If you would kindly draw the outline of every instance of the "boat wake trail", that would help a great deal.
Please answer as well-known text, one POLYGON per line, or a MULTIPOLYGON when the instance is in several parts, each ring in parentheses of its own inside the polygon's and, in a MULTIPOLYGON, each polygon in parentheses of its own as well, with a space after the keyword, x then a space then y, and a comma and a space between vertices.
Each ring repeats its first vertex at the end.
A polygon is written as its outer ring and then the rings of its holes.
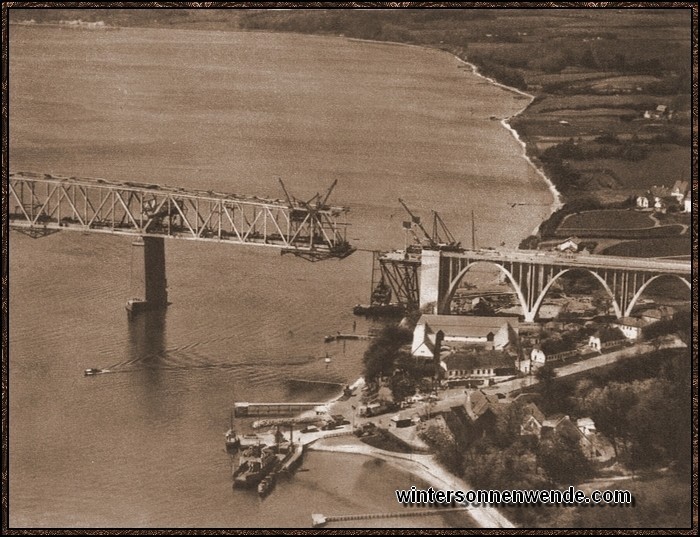
MULTIPOLYGON (((251 359, 236 362, 212 360, 210 355, 193 351, 199 344, 193 344, 160 353, 151 354, 112 364, 104 368, 88 370, 94 372, 87 374, 129 373, 147 370, 179 371, 196 370, 231 370, 236 369, 249 370, 253 377, 268 377, 262 373, 261 368, 274 368, 274 376, 279 376, 281 367, 294 368, 311 364, 324 360, 324 356, 303 355, 299 356, 288 356, 277 359, 251 359)), ((258 383, 259 380, 265 381, 268 379, 255 378, 253 382, 258 383)))

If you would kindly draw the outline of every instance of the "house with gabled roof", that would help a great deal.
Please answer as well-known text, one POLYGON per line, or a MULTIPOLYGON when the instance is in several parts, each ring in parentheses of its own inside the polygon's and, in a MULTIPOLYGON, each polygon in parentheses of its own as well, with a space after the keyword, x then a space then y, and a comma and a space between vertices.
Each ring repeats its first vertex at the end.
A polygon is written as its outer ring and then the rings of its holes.
POLYGON ((670 195, 676 199, 681 204, 683 200, 689 190, 688 187, 689 184, 688 181, 683 181, 679 180, 674 183, 670 195))
POLYGON ((442 345, 453 349, 465 345, 477 345, 489 350, 502 350, 517 338, 517 333, 519 322, 517 317, 489 317, 450 315, 435 315, 423 314, 419 320, 414 330, 411 352, 414 356, 430 358, 434 356, 434 350, 437 333, 441 331, 444 335, 442 345))
POLYGON ((642 319, 634 317, 623 317, 616 320, 614 323, 622 332, 627 339, 635 340, 641 338, 643 329, 648 323, 642 319))
POLYGON ((448 384, 462 384, 470 381, 475 385, 488 385, 491 379, 499 377, 508 377, 516 374, 513 357, 503 351, 491 351, 471 348, 473 349, 462 349, 452 352, 441 360, 441 365, 444 371, 444 377, 448 384))
POLYGON ((667 321, 672 320, 675 313, 675 309, 670 306, 661 305, 661 306, 642 312, 640 316, 641 320, 648 324, 660 321, 667 321))

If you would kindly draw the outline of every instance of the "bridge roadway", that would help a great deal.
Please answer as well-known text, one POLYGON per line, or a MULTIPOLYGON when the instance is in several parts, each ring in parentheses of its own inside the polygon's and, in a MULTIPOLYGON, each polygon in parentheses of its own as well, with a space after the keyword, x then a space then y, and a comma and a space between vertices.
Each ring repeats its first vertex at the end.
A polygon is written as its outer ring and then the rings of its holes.
POLYGON ((570 267, 613 269, 670 273, 690 276, 692 268, 690 261, 647 258, 609 256, 583 253, 571 254, 547 251, 513 250, 483 250, 465 250, 461 252, 441 252, 443 257, 461 259, 468 258, 473 261, 500 262, 509 262, 570 267))
POLYGON ((612 306, 618 318, 630 315, 640 297, 655 279, 665 276, 676 277, 689 288, 693 266, 690 260, 606 256, 583 253, 570 253, 534 250, 458 249, 431 249, 425 248, 420 251, 397 251, 381 253, 377 256, 381 271, 381 281, 390 286, 394 300, 401 304, 411 307, 418 305, 422 310, 440 314, 450 314, 450 303, 466 273, 476 264, 490 264, 499 268, 503 275, 510 283, 522 308, 524 319, 528 322, 533 322, 547 293, 556 280, 571 270, 585 270, 596 279, 612 300, 612 306))

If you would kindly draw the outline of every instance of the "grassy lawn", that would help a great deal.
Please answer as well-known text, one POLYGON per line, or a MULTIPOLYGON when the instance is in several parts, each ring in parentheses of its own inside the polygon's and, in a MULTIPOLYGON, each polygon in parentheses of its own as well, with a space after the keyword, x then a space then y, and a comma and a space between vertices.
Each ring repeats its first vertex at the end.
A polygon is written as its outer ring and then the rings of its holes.
POLYGON ((691 256, 691 243, 689 237, 673 237, 667 238, 642 240, 621 242, 604 250, 602 254, 629 257, 657 257, 680 256, 691 256))
POLYGON ((581 229, 589 230, 602 229, 640 229, 654 227, 655 223, 647 213, 625 210, 602 210, 579 213, 567 216, 559 227, 560 230, 564 230, 573 231, 581 229))
POLYGON ((592 159, 584 161, 572 161, 571 165, 576 169, 583 172, 596 169, 611 171, 616 177, 617 187, 633 192, 638 191, 643 192, 655 185, 665 185, 671 187, 676 180, 690 180, 691 154, 690 147, 683 147, 671 145, 656 146, 643 160, 639 161, 615 159, 592 159))
POLYGON ((672 474, 652 476, 623 480, 614 480, 607 482, 600 480, 589 486, 581 486, 588 492, 595 488, 599 490, 610 489, 630 490, 635 502, 633 506, 584 506, 572 508, 549 508, 544 514, 547 522, 540 527, 619 528, 651 528, 680 527, 690 524, 692 513, 692 505, 689 492, 689 478, 672 474))
POLYGON ((361 438, 362 442, 374 447, 388 451, 404 453, 411 453, 411 447, 397 438, 387 431, 382 429, 378 429, 376 434, 361 438))

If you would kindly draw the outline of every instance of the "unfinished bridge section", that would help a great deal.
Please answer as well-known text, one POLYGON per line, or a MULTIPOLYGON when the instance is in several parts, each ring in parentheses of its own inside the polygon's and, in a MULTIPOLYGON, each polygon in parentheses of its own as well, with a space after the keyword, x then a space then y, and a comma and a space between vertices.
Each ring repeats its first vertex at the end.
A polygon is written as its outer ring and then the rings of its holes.
POLYGON ((165 263, 163 238, 173 238, 221 244, 262 246, 297 255, 313 261, 332 258, 344 258, 355 250, 347 243, 345 218, 349 208, 326 205, 327 196, 322 200, 318 195, 307 202, 294 199, 280 200, 132 182, 115 182, 104 180, 20 172, 8 175, 8 212, 10 228, 37 238, 60 231, 74 231, 134 236, 137 240, 134 245, 143 248, 145 296, 139 298, 147 306, 161 306, 167 303, 165 288, 165 263))

